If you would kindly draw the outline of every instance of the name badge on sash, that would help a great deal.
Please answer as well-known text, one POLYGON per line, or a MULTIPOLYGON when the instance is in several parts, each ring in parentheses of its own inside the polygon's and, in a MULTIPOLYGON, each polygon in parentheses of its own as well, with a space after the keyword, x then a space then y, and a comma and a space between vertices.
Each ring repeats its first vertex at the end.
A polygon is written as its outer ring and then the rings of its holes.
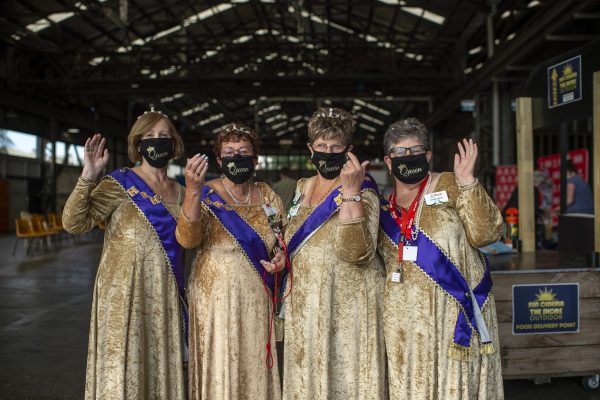
POLYGON ((417 256, 418 248, 417 246, 408 245, 404 245, 406 246, 403 246, 403 260, 408 261, 413 261, 413 262, 417 260, 417 256))
POLYGON ((425 195, 425 199, 426 205, 431 206, 439 205, 441 204, 445 204, 449 202, 447 192, 445 191, 441 191, 432 193, 425 195))

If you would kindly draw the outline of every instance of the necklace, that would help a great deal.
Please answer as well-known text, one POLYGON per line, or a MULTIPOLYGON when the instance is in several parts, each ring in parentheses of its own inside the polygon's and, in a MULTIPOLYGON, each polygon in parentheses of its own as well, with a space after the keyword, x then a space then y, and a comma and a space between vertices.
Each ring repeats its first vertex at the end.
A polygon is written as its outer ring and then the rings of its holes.
MULTIPOLYGON (((138 175, 142 174, 141 175, 142 179, 148 184, 154 193, 158 196, 161 201, 164 201, 166 197, 163 193, 163 192, 156 189, 157 187, 156 182, 152 183, 152 181, 150 178, 143 170, 139 169, 138 171, 138 175)), ((167 188, 167 191, 169 191, 169 188, 167 188)), ((166 183, 169 185, 169 182, 166 183)))
POLYGON ((328 189, 324 193, 320 198, 318 202, 314 203, 313 202, 313 197, 316 191, 317 184, 316 183, 311 194, 310 200, 310 204, 313 205, 320 204, 324 199, 330 192, 334 186, 338 179, 338 177, 336 177, 332 182, 328 189))
POLYGON ((225 183, 224 179, 222 178, 221 178, 223 186, 228 194, 236 204, 249 204, 250 202, 251 189, 249 186, 249 189, 245 199, 241 201, 235 196, 233 194, 229 189, 225 183))
POLYGON ((413 240, 416 240, 417 231, 418 231, 422 211, 425 197, 425 195, 429 193, 430 186, 433 179, 431 177, 431 173, 429 173, 428 176, 428 181, 426 185, 422 196, 420 200, 416 215, 415 221, 414 228, 411 234, 413 240))

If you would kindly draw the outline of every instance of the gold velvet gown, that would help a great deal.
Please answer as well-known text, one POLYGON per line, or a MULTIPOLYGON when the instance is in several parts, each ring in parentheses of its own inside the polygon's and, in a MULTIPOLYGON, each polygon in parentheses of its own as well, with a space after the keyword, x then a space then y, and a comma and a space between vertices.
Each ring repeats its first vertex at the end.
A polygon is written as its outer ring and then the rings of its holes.
MULTIPOLYGON (((293 287, 291 295, 285 300, 284 371, 284 399, 328 400, 345 399, 382 399, 385 395, 385 353, 381 312, 383 298, 384 270, 382 263, 376 252, 376 248, 379 220, 379 200, 372 191, 364 191, 362 200, 366 216, 350 221, 340 223, 337 212, 300 248, 292 262, 293 274, 293 287)), ((316 207, 300 206, 297 215, 290 218, 285 234, 287 242, 316 207)), ((304 192, 306 180, 300 180, 297 191, 304 192)))
MULTIPOLYGON (((281 393, 274 334, 271 343, 274 366, 270 370, 266 365, 266 344, 268 339, 271 302, 263 285, 263 279, 247 259, 239 246, 216 218, 205 209, 203 203, 202 216, 197 220, 189 220, 183 213, 178 222, 176 234, 178 242, 186 248, 197 248, 197 255, 188 286, 188 296, 190 312, 189 344, 190 348, 189 375, 189 387, 190 399, 224 400, 237 399, 262 400, 280 399, 281 393)), ((261 205, 230 205, 261 236, 270 255, 277 241, 261 205)), ((284 209, 279 197, 264 183, 257 183, 263 197, 268 199, 282 218, 284 209)))
MULTIPOLYGON (((63 224, 66 230, 72 233, 84 233, 89 231, 100 221, 107 221, 103 250, 94 288, 89 337, 85 399, 185 399, 185 393, 182 345, 183 337, 181 308, 177 285, 163 254, 161 244, 147 221, 142 217, 121 186, 111 179, 104 179, 96 186, 80 178, 64 207, 63 224)), ((180 187, 179 199, 176 204, 165 203, 170 212, 177 218, 184 188, 180 187)))
MULTIPOLYGON (((480 354, 480 344, 477 336, 473 336, 471 342, 471 354, 462 361, 448 356, 448 351, 453 339, 459 309, 453 300, 440 289, 413 262, 403 261, 401 283, 391 282, 391 274, 398 269, 398 250, 382 232, 379 243, 379 250, 385 261, 387 272, 384 313, 384 324, 387 355, 390 399, 433 400, 494 400, 503 399, 503 387, 498 339, 498 327, 494 300, 492 295, 482 311, 495 351, 491 354, 480 354)), ((473 289, 483 277, 484 266, 475 247, 484 246, 500 238, 501 214, 482 186, 478 184, 462 191, 458 187, 453 173, 442 173, 436 188, 431 188, 429 192, 447 191, 449 203, 442 205, 428 206, 424 204, 419 226, 455 264, 473 289)))

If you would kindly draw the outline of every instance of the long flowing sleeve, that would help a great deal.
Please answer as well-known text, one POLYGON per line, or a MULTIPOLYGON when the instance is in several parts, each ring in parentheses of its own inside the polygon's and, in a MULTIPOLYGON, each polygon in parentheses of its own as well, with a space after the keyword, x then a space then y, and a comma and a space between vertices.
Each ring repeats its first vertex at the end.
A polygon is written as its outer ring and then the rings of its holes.
POLYGON ((73 191, 66 202, 63 212, 63 226, 69 233, 82 234, 88 232, 99 222, 106 220, 120 203, 126 200, 125 195, 115 182, 108 179, 104 179, 97 185, 80 177, 73 191))
POLYGON ((456 201, 456 210, 463 224, 469 243, 475 247, 483 247, 498 240, 501 235, 502 219, 500 211, 489 196, 486 191, 478 182, 465 188, 456 187, 458 194, 456 201))
POLYGON ((176 229, 176 239, 181 246, 187 249, 192 249, 200 246, 204 238, 206 237, 209 226, 208 222, 209 214, 207 210, 202 206, 200 218, 193 220, 189 219, 182 210, 179 217, 176 229))
POLYGON ((334 248, 337 255, 341 260, 354 264, 362 264, 371 260, 375 253, 376 248, 379 223, 379 212, 380 210, 379 201, 376 195, 370 191, 364 191, 362 202, 364 209, 364 216, 348 221, 338 222, 337 234, 334 240, 334 248))

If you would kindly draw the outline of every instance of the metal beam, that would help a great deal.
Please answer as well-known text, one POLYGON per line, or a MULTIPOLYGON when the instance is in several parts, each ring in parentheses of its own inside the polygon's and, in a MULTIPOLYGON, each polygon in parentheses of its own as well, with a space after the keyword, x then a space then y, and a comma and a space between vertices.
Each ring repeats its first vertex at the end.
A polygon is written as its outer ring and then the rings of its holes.
POLYGON ((107 136, 123 137, 118 133, 126 132, 125 124, 120 121, 100 117, 99 118, 91 112, 83 112, 64 107, 52 105, 40 100, 16 93, 2 90, 0 93, 0 105, 9 107, 35 115, 41 116, 61 122, 93 132, 100 131, 105 132, 107 136))
POLYGON ((531 54, 534 49, 544 41, 547 34, 551 34, 559 29, 572 19, 574 13, 584 11, 590 6, 597 4, 597 0, 565 0, 560 2, 553 2, 539 19, 521 32, 503 48, 498 49, 493 58, 489 59, 482 68, 468 78, 441 103, 435 107, 433 112, 426 120, 426 124, 431 128, 438 124, 445 118, 456 110, 461 99, 472 94, 490 81, 490 78, 503 71, 506 66, 517 62, 525 56, 531 54))
POLYGON ((67 80, 48 82, 36 80, 15 83, 14 88, 29 90, 46 90, 56 95, 67 94, 86 94, 100 96, 108 96, 123 95, 131 97, 165 95, 179 92, 192 93, 199 93, 210 96, 221 97, 225 94, 250 94, 279 95, 284 96, 290 93, 295 93, 299 95, 314 94, 335 96, 340 95, 367 96, 385 86, 386 95, 414 95, 414 96, 439 94, 441 88, 448 84, 450 77, 442 74, 422 73, 415 72, 392 76, 384 74, 357 75, 359 74, 343 75, 295 76, 279 77, 269 74, 239 76, 235 75, 199 75, 192 78, 152 79, 111 79, 87 81, 83 80, 67 80))

